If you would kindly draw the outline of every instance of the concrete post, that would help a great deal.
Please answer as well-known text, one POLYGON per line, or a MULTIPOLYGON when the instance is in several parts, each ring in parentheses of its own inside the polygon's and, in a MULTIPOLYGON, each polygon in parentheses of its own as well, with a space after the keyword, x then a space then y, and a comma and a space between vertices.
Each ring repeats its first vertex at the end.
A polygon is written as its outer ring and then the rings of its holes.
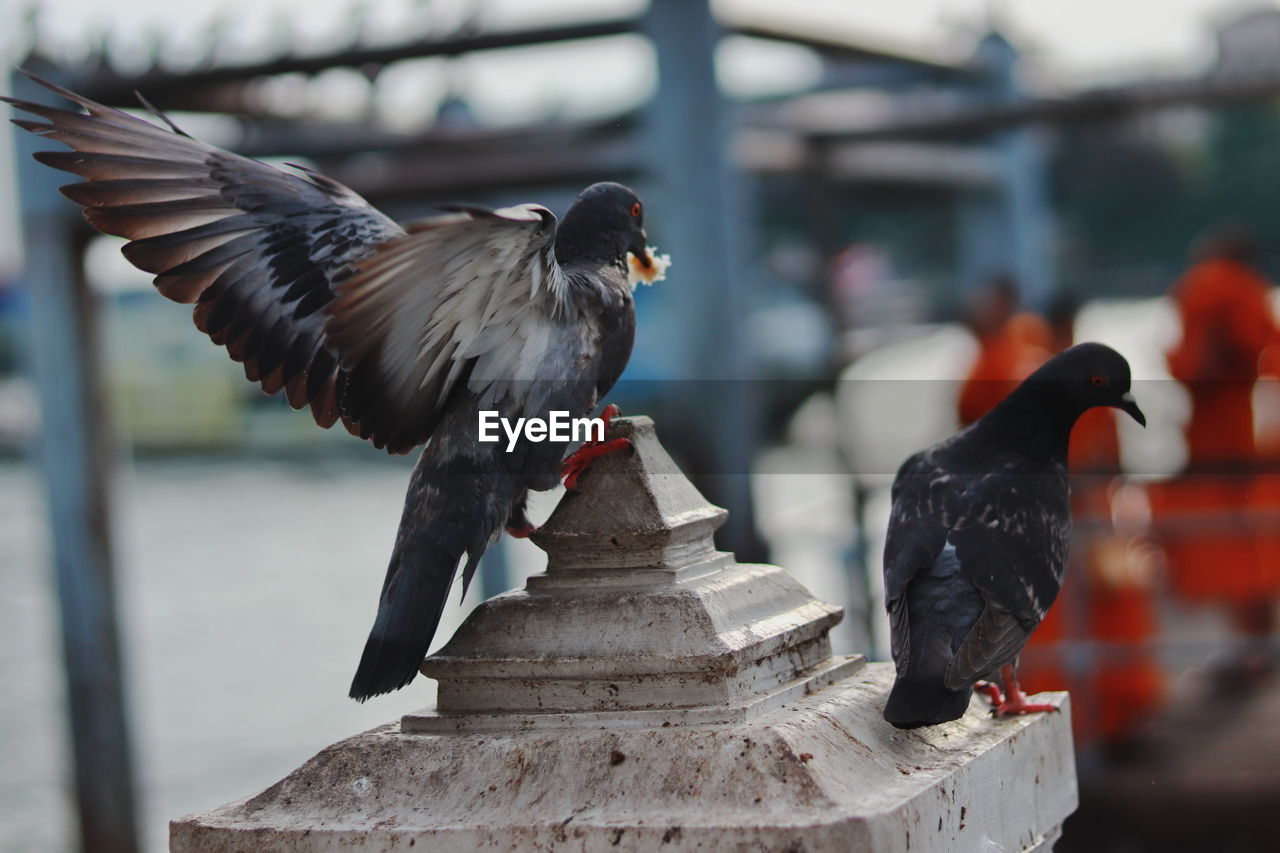
MULTIPOLYGON (((82 266, 84 224, 56 190, 66 177, 36 162, 30 154, 50 147, 47 140, 24 131, 15 131, 15 148, 25 261, 23 276, 32 307, 28 344, 41 404, 39 458, 46 489, 66 677, 68 716, 75 775, 74 786, 80 833, 80 849, 97 853, 132 853, 140 849, 124 663, 117 614, 111 502, 114 452, 100 364, 97 308, 82 266)), ((16 71, 9 79, 14 96, 45 102, 49 93, 16 71)))
POLYGON ((630 437, 637 452, 603 457, 581 481, 582 492, 568 494, 534 540, 549 554, 548 571, 479 607, 444 648, 424 662, 423 672, 439 681, 438 705, 334 745, 259 795, 172 823, 172 851, 475 850, 933 851, 1048 850, 1077 801, 1067 695, 1047 695, 1064 712, 996 722, 980 700, 955 723, 913 732, 898 732, 880 719, 893 668, 854 656, 832 657, 827 634, 842 611, 815 599, 778 566, 739 564, 711 542, 727 513, 705 501, 663 452, 648 418, 615 419, 611 435, 630 437))
POLYGON ((752 195, 746 174, 736 166, 731 146, 736 118, 716 79, 715 53, 723 32, 712 12, 710 0, 651 0, 644 18, 643 31, 650 37, 657 61, 658 91, 645 110, 643 149, 649 153, 651 172, 658 180, 649 202, 659 246, 679 263, 679 288, 656 288, 642 297, 662 320, 663 332, 656 336, 652 322, 640 325, 641 347, 652 334, 660 344, 664 373, 670 381, 662 387, 667 411, 693 425, 713 416, 736 427, 715 435, 709 430, 686 432, 676 454, 700 464, 692 476, 702 489, 734 512, 717 536, 724 546, 751 559, 767 559, 767 550, 755 527, 749 477, 755 451, 760 443, 757 355, 749 321, 756 304, 756 275, 749 247, 759 245, 753 233, 752 195))

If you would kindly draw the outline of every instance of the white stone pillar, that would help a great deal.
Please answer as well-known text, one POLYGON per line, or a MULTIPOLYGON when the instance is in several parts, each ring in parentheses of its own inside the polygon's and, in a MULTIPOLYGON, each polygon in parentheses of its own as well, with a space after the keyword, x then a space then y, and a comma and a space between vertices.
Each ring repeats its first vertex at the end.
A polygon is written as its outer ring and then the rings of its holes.
POLYGON ((548 572, 479 606, 443 649, 423 662, 423 673, 439 681, 438 705, 332 746, 257 796, 172 823, 172 851, 469 850, 988 851, 1048 850, 1077 802, 1067 695, 1047 695, 1063 712, 995 721, 981 699, 958 722, 910 732, 897 731, 880 718, 893 667, 831 654, 828 633, 842 611, 815 599, 778 566, 744 565, 714 548, 711 536, 727 514, 703 500, 661 448, 648 418, 615 419, 610 435, 631 437, 637 451, 599 459, 533 539, 549 554, 548 572))

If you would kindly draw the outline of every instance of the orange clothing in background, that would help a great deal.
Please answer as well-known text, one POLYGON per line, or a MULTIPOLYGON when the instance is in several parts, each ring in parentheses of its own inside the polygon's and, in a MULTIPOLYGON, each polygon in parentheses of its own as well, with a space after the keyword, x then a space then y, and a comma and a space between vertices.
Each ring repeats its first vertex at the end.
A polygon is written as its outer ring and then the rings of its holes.
POLYGON ((1211 259, 1195 265, 1174 286, 1172 292, 1182 324, 1183 338, 1167 357, 1170 374, 1187 386, 1193 408, 1186 433, 1191 466, 1224 461, 1252 462, 1255 457, 1252 402, 1253 385, 1258 376, 1258 358, 1277 333, 1268 298, 1268 283, 1244 263, 1223 259, 1211 259))
POLYGON ((961 423, 966 425, 975 421, 1001 401, 1025 378, 1049 357, 1050 331, 1044 320, 1033 314, 1025 313, 1013 316, 998 330, 980 340, 980 352, 963 386, 958 403, 958 414, 961 423))
POLYGON ((1254 430, 1253 395, 1261 355, 1277 335, 1265 280, 1245 264, 1226 259, 1211 259, 1193 266, 1172 288, 1182 325, 1182 339, 1167 356, 1170 373, 1186 386, 1192 406, 1187 431, 1188 473, 1152 489, 1152 504, 1162 532, 1174 592, 1186 599, 1246 605, 1273 597, 1280 589, 1280 564, 1271 558, 1276 548, 1253 518, 1261 507, 1274 503, 1275 488, 1252 473, 1258 462, 1254 430))
POLYGON ((1242 606, 1273 597, 1280 588, 1280 562, 1275 561, 1276 545, 1266 529, 1258 526, 1256 514, 1277 500, 1276 490, 1270 479, 1247 473, 1233 474, 1220 471, 1187 475, 1154 485, 1149 489, 1153 514, 1165 552, 1171 585, 1175 594, 1188 602, 1216 602, 1242 606))
POLYGON ((1115 408, 1095 408, 1087 411, 1079 418, 1071 434, 1068 457, 1069 471, 1074 474, 1083 474, 1103 472, 1113 474, 1120 470, 1120 453, 1115 408))

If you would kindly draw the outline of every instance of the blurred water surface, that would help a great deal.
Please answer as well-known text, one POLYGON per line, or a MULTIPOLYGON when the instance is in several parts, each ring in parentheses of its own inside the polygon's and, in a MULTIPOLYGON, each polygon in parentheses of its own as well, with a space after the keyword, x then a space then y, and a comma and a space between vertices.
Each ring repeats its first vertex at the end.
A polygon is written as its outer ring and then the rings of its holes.
MULTIPOLYGON (((397 694, 360 705, 346 698, 347 687, 371 620, 400 512, 410 459, 370 464, 341 460, 269 461, 241 458, 143 461, 126 468, 115 500, 120 598, 145 834, 151 851, 167 849, 167 820, 247 795, 272 783, 327 744, 432 702, 434 683, 423 678, 397 694)), ((59 641, 42 487, 33 470, 15 462, 0 463, 0 678, 0 721, 4 758, 0 765, 0 851, 53 851, 70 849, 74 840, 59 641)), ((466 611, 450 605, 438 636, 448 638, 466 611)))

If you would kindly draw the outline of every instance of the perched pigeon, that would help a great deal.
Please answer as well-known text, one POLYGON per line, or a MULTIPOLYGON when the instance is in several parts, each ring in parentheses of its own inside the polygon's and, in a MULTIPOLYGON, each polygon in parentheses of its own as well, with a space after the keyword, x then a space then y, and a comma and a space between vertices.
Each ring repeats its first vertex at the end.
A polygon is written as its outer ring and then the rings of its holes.
POLYGON ((992 683, 979 686, 993 698, 998 716, 1050 710, 1050 706, 1027 703, 1016 681, 1017 656, 1050 607, 1060 587, 1067 559, 1071 522, 1066 465, 1069 436, 1077 418, 1095 405, 1123 409, 1145 427, 1145 418, 1130 392, 1130 369, 1124 358, 1104 345, 1085 342, 1051 358, 982 419, 931 448, 909 458, 899 470, 892 489, 893 502, 884 559, 885 591, 897 677, 884 711, 885 720, 901 729, 950 722, 964 714, 977 680, 1000 669, 1006 689, 1004 697, 992 683))
POLYGON ((136 267, 156 275, 155 287, 170 300, 195 304, 194 324, 228 352, 267 393, 283 390, 293 408, 308 406, 321 427, 341 420, 349 431, 395 454, 426 443, 412 478, 373 628, 349 692, 357 700, 398 689, 413 679, 435 633, 451 584, 464 553, 463 595, 484 550, 504 528, 523 536, 532 530, 523 512, 527 491, 555 487, 563 469, 571 487, 592 458, 626 444, 625 440, 589 443, 565 460, 568 441, 519 441, 509 453, 507 440, 480 442, 479 412, 488 409, 511 421, 562 411, 577 419, 591 412, 619 377, 629 358, 636 326, 628 261, 658 279, 667 262, 646 248, 642 203, 630 189, 615 183, 596 183, 582 192, 559 224, 549 209, 531 204, 495 210, 470 207, 401 227, 343 185, 303 168, 297 175, 200 143, 157 112, 167 130, 44 82, 87 114, 7 98, 7 102, 48 122, 14 120, 20 127, 67 144, 75 151, 38 153, 37 160, 87 179, 63 188, 97 230, 129 239, 122 252, 136 267))

